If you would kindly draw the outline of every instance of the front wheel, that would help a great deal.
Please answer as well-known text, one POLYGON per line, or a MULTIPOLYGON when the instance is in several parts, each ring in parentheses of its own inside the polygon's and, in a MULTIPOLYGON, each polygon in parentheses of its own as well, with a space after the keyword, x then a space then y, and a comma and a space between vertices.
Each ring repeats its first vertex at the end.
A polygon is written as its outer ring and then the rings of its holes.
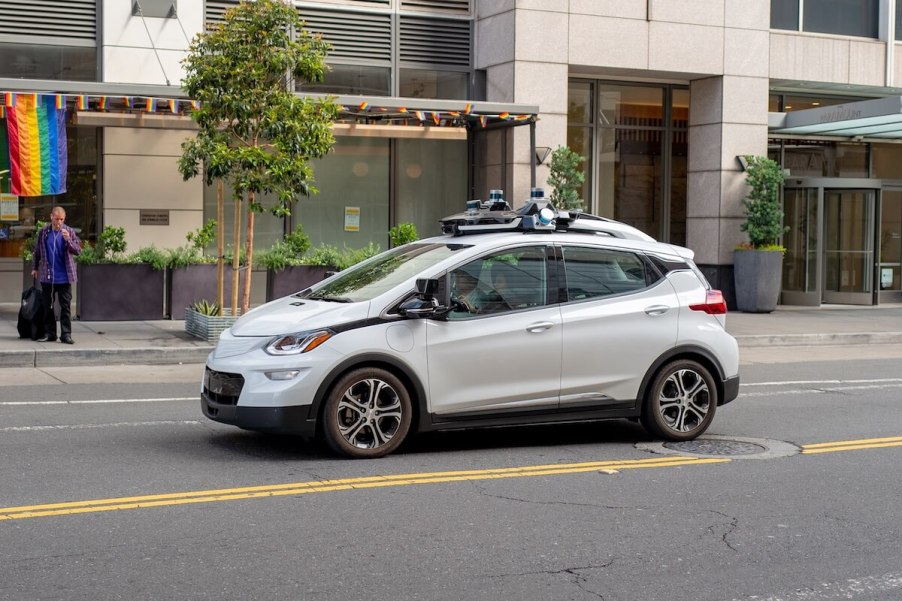
POLYGON ((379 368, 360 368, 347 373, 333 387, 326 402, 323 415, 324 436, 330 448, 340 454, 355 458, 375 458, 389 454, 398 448, 409 431, 412 417, 412 407, 408 391, 401 381, 390 372, 379 368))
POLYGON ((681 441, 692 440, 706 431, 713 419, 717 403, 717 388, 714 380, 707 368, 692 360, 684 359, 667 364, 655 377, 645 398, 641 420, 644 427, 654 436, 672 441, 681 441))

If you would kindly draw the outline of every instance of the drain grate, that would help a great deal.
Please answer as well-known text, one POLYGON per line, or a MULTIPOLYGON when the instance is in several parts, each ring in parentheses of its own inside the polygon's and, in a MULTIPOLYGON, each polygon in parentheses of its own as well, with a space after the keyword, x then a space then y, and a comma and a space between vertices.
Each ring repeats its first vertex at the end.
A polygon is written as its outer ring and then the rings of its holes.
POLYGON ((735 440, 696 439, 692 441, 663 443, 664 447, 671 450, 686 453, 719 456, 731 456, 759 454, 765 452, 768 448, 757 444, 735 440))

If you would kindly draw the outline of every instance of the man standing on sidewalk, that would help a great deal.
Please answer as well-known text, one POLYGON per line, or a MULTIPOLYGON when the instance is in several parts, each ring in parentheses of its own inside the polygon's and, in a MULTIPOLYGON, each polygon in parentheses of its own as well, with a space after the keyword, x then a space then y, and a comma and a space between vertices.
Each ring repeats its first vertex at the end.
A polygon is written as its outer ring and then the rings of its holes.
POLYGON ((71 321, 71 285, 77 281, 76 268, 74 257, 81 253, 81 247, 75 230, 64 224, 66 213, 62 207, 56 205, 51 212, 51 223, 39 231, 33 254, 33 263, 32 276, 41 282, 42 294, 44 302, 46 335, 40 341, 45 342, 56 341, 57 333, 54 305, 54 297, 58 300, 60 307, 60 342, 73 345, 71 321))

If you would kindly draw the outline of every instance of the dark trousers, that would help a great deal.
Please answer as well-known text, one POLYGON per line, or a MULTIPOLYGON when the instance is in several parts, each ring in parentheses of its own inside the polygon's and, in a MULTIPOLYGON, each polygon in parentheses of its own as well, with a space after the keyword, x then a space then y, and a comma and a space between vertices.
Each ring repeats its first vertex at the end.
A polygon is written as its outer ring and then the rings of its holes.
POLYGON ((72 329, 71 324, 71 284, 54 284, 41 282, 45 313, 44 316, 46 335, 51 338, 56 338, 56 323, 54 305, 54 300, 58 301, 60 308, 60 337, 71 336, 72 329))

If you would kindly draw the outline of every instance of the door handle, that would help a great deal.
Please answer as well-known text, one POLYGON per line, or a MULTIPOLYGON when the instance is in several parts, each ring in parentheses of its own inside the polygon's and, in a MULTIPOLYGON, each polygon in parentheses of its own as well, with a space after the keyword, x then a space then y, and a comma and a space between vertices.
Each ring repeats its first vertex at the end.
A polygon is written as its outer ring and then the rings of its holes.
POLYGON ((655 305, 645 308, 644 311, 648 316, 659 316, 665 314, 670 308, 664 305, 655 305))
POLYGON ((547 330, 553 327, 553 322, 538 322, 528 326, 526 329, 528 332, 535 333, 539 333, 547 330))

